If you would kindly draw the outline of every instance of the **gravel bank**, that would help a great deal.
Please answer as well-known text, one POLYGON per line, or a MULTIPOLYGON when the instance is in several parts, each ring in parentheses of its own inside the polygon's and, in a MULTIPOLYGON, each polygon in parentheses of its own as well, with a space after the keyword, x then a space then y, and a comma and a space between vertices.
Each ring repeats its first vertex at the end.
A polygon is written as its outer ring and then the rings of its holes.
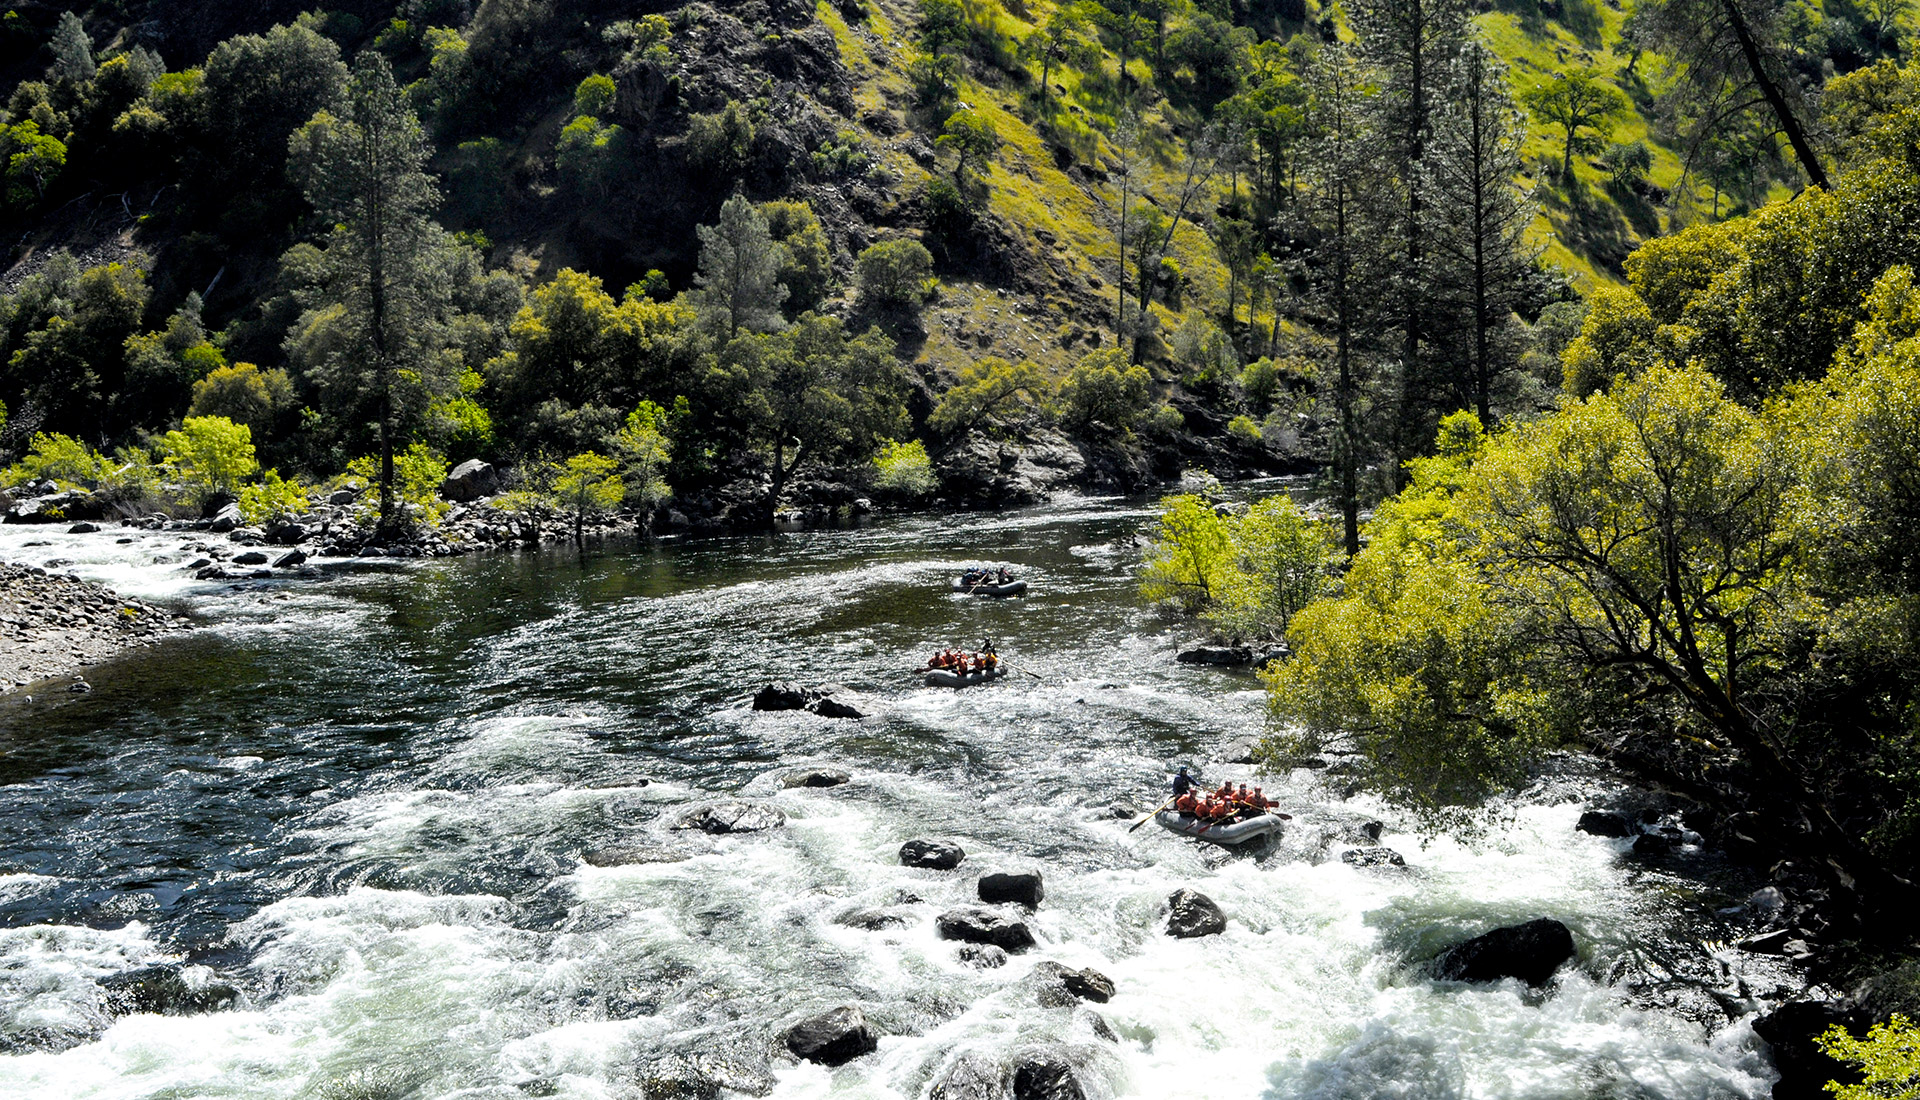
MULTIPOLYGON (((20 564, 0 563, 0 695, 45 680, 73 675, 86 665, 105 660, 128 648, 149 644, 180 627, 173 613, 138 600, 122 598, 109 589, 74 577, 20 564)), ((86 690, 77 679, 70 690, 86 690)))

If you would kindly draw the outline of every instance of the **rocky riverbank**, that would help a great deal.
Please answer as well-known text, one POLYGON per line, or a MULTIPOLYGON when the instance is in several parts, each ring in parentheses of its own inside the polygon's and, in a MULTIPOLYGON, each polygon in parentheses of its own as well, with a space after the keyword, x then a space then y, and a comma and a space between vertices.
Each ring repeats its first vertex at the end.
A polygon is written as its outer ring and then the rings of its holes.
POLYGON ((101 586, 40 568, 0 562, 0 695, 62 677, 68 682, 55 685, 58 690, 85 691, 91 688, 77 673, 86 666, 109 658, 127 649, 150 644, 184 625, 173 613, 138 600, 124 598, 101 586))

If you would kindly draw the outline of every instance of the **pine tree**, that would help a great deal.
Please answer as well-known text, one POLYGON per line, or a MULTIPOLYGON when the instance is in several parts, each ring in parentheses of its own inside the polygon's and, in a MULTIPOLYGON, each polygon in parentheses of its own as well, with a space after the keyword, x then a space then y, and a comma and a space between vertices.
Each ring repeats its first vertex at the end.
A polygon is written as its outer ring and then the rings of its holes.
POLYGON ((420 124, 382 55, 368 50, 356 63, 341 117, 322 111, 297 132, 292 143, 294 170, 317 214, 335 227, 325 243, 322 278, 288 344, 303 345, 321 388, 368 407, 378 433, 381 530, 393 527, 394 457, 406 414, 434 396, 433 352, 451 291, 441 260, 446 237, 429 216, 440 195, 426 168, 428 150, 420 124), (329 331, 318 340, 317 326, 329 331))
POLYGON ((1495 374, 1507 364, 1496 364, 1491 335, 1506 320, 1534 277, 1538 250, 1527 245, 1524 234, 1534 219, 1534 206, 1516 184, 1526 129, 1510 93, 1507 68, 1482 41, 1468 41, 1448 69, 1444 108, 1436 114, 1422 169, 1430 250, 1422 278, 1440 311, 1453 313, 1464 330, 1468 369, 1455 386, 1472 402, 1483 424, 1492 425, 1491 392, 1495 374))
POLYGON ((773 241, 767 221, 745 198, 736 193, 722 205, 718 225, 697 227, 701 250, 696 283, 700 289, 701 313, 725 332, 728 340, 738 336, 743 329, 752 332, 776 332, 785 326, 779 308, 788 296, 788 288, 777 279, 784 259, 780 246, 773 241))
POLYGON ((54 60, 50 75, 57 80, 76 87, 87 83, 93 79, 97 69, 92 50, 91 40, 80 18, 73 11, 64 11, 56 24, 50 41, 54 60))

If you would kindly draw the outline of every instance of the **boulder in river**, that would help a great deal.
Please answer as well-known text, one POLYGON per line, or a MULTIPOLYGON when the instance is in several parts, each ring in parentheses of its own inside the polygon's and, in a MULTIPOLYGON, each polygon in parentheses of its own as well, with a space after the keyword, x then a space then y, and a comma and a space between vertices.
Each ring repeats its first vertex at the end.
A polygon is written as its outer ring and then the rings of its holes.
POLYGON ((1624 816, 1617 813, 1602 811, 1584 811, 1576 824, 1577 831, 1603 837, 1622 838, 1632 834, 1633 828, 1624 816))
POLYGON ((1000 947, 990 944, 967 943, 959 948, 956 955, 959 961, 979 969, 994 969, 1004 966, 1008 960, 1008 953, 1000 947))
POLYGON ((783 826, 786 820, 783 813, 773 808, 744 802, 722 802, 698 808, 685 815, 676 827, 684 829, 696 828, 711 834, 723 834, 762 831, 783 826))
POLYGON ((1532 986, 1544 985, 1559 967, 1575 955, 1575 947, 1570 930, 1561 922, 1548 918, 1540 918, 1517 925, 1498 928, 1468 940, 1446 951, 1434 963, 1434 974, 1443 981, 1489 982, 1516 977, 1532 986))
POLYGON ((754 1096, 767 1096, 776 1084, 771 1068, 765 1061, 735 1052, 702 1051, 697 1053, 674 1053, 655 1059, 641 1067, 637 1075, 641 1096, 646 1100, 715 1100, 723 1089, 754 1096))
POLYGON ((1183 888, 1175 891, 1169 898, 1170 914, 1165 934, 1178 938, 1190 938, 1218 934, 1224 931, 1227 923, 1225 914, 1212 899, 1194 890, 1183 888))
POLYGON ((1243 646, 1198 646, 1178 653, 1175 658, 1178 663, 1224 666, 1243 666, 1253 663, 1255 655, 1251 648, 1243 646))
POLYGON ((108 976, 100 981, 108 1010, 114 1015, 151 1014, 174 1016, 198 1014, 229 1008, 238 998, 238 990, 234 986, 219 980, 203 968, 189 968, 176 965, 155 965, 108 976))
POLYGON ((1057 1051, 1043 1050, 1024 1053, 1016 1057, 1013 1067, 1012 1093, 1014 1100, 1085 1100, 1086 1095, 1073 1062, 1057 1051))
POLYGON ((304 564, 308 559, 308 554, 295 548, 282 555, 271 563, 274 568, 279 569, 292 568, 304 564))
POLYGON ((775 681, 768 684, 753 696, 751 709, 758 711, 806 710, 824 717, 857 719, 866 717, 868 712, 857 705, 852 694, 838 685, 810 687, 789 681, 775 681))
POLYGON ((835 923, 845 926, 870 931, 879 931, 887 928, 902 926, 908 922, 904 915, 881 909, 868 909, 853 910, 835 919, 835 923))
POLYGON ((782 786, 788 788, 826 788, 841 785, 850 781, 851 777, 850 773, 841 769, 820 768, 800 770, 788 773, 782 777, 782 786))
POLYGON ((1045 897, 1041 874, 1037 871, 1028 872, 996 873, 984 875, 979 879, 977 889, 980 900, 989 904, 1016 903, 1035 909, 1045 897))
POLYGON ((71 525, 68 530, 68 534, 80 534, 97 533, 101 529, 98 524, 90 522, 82 522, 71 525))
POLYGON ((785 1042, 789 1050, 801 1059, 830 1066, 838 1066, 878 1049, 878 1037, 857 1006, 841 1006, 803 1020, 790 1027, 785 1034, 785 1042))
POLYGON ((986 1054, 969 1051, 961 1054, 940 1077, 930 1093, 930 1100, 1000 1100, 1003 1095, 1003 1073, 1001 1065, 986 1054))
POLYGON ((1822 1001, 1798 1001, 1785 1004, 1757 1018, 1753 1023, 1753 1032, 1771 1045, 1774 1064, 1781 1076, 1771 1092, 1775 1100, 1812 1100, 1829 1095, 1824 1088, 1825 1082, 1859 1083, 1859 1071, 1827 1056, 1817 1045, 1816 1038, 1834 1025, 1856 1029, 1861 1022, 1835 1004, 1822 1001))
POLYGON ((965 857, 964 850, 956 844, 920 839, 904 842, 899 852, 899 861, 904 866, 942 870, 955 868, 965 857))
POLYGON ((237 555, 232 560, 233 565, 264 565, 268 563, 268 555, 260 551, 248 551, 237 555))
POLYGON ((1110 978, 1090 968, 1075 970, 1053 961, 1044 961, 1036 965, 1032 973, 1043 989, 1042 1002, 1056 1006, 1069 1003, 1074 999, 1103 1003, 1109 1002, 1115 991, 1115 985, 1110 978), (1048 993, 1064 994, 1064 996, 1047 996, 1048 993))
POLYGON ((1023 922, 992 910, 975 907, 965 907, 940 914, 936 919, 936 929, 940 938, 982 944, 990 944, 1011 952, 1017 952, 1033 946, 1036 942, 1028 926, 1023 922))
POLYGON ((1405 866, 1405 859, 1397 852, 1389 847, 1372 847, 1349 849, 1340 854, 1342 862, 1359 867, 1405 866))

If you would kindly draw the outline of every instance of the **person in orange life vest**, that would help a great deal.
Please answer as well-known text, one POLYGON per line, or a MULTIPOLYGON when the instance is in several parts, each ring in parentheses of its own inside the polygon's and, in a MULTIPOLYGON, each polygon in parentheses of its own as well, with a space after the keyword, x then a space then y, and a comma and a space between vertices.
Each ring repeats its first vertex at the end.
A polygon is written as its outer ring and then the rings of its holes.
POLYGON ((1241 783, 1239 786, 1235 796, 1238 803, 1250 807, 1254 805, 1251 798, 1251 793, 1245 783, 1241 783))
POLYGON ((1176 812, 1188 816, 1196 816, 1199 804, 1192 791, 1188 790, 1175 798, 1174 805, 1176 812))
POLYGON ((1252 803, 1256 808, 1264 811, 1274 804, 1263 795, 1261 787, 1256 786, 1253 790, 1252 799, 1252 803))
POLYGON ((1223 783, 1214 793, 1214 797, 1223 802, 1231 800, 1233 793, 1233 785, 1230 780, 1223 783))

